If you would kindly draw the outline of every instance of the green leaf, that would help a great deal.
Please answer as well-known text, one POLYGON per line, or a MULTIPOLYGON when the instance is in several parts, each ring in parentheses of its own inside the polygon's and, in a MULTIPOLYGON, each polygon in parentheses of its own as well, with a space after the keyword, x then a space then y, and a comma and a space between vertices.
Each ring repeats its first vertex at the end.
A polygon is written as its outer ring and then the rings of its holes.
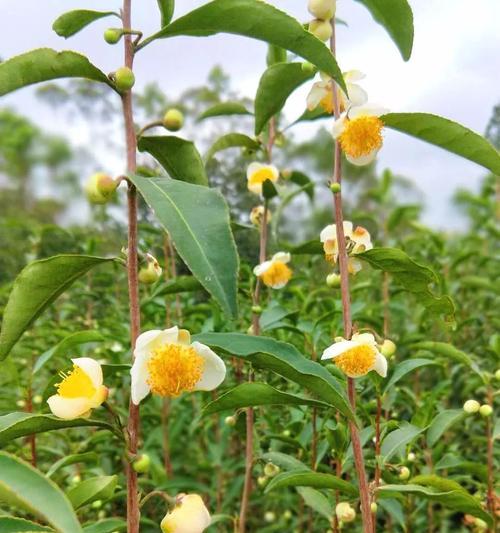
POLYGON ((99 456, 94 452, 86 452, 84 453, 68 455, 63 457, 54 463, 49 469, 46 474, 48 478, 52 477, 60 468, 77 463, 97 462, 99 456))
POLYGON ((292 172, 289 178, 288 177, 289 181, 294 183, 300 186, 301 188, 309 197, 312 201, 314 198, 314 182, 305 174, 299 171, 292 171, 292 172))
POLYGON ((162 28, 168 25, 173 17, 175 6, 175 0, 157 0, 157 1, 161 16, 161 26, 162 28))
POLYGON ((24 519, 20 518, 16 518, 8 516, 0 516, 0 532, 5 533, 21 533, 44 532, 54 532, 54 530, 52 529, 24 519))
POLYGON ((56 485, 37 470, 15 457, 0 451, 0 501, 5 501, 9 506, 19 507, 47 522, 60 533, 81 533, 82 529, 73 510, 69 501, 56 485))
POLYGON ((197 121, 201 121, 207 118, 226 116, 235 115, 252 115, 252 113, 242 104, 238 102, 222 102, 214 105, 207 109, 202 113, 198 116, 197 121))
POLYGON ((215 190, 164 177, 146 178, 139 176, 130 176, 131 181, 135 184, 148 204, 154 211, 161 224, 171 237, 179 255, 199 281, 221 306, 225 313, 233 317, 237 315, 237 293, 238 257, 233 237, 230 229, 229 210, 221 194, 215 190))
POLYGON ((478 517, 486 521, 489 525, 493 524, 491 516, 482 509, 480 501, 477 500, 460 487, 461 490, 456 490, 440 491, 430 487, 425 487, 414 483, 405 485, 384 485, 378 489, 378 496, 381 498, 392 498, 397 495, 405 493, 423 497, 431 501, 439 503, 448 508, 478 517))
POLYGON ((323 246, 319 239, 315 239, 303 243, 298 245, 291 245, 285 246, 286 250, 290 252, 293 255, 320 255, 324 254, 323 246))
POLYGON ((183 181, 199 185, 208 185, 208 180, 202 159, 193 142, 174 136, 151 136, 149 137, 140 137, 138 144, 138 149, 142 152, 148 152, 161 164, 172 178, 183 181))
POLYGON ((260 80, 255 99, 255 134, 258 135, 261 133, 268 121, 282 109, 291 93, 298 87, 315 76, 315 72, 305 72, 301 63, 278 63, 269 67, 263 74, 260 80))
POLYGON ((84 533, 113 533, 117 531, 126 531, 127 525, 125 521, 121 519, 117 518, 107 518, 91 524, 85 525, 83 529, 84 533))
POLYGON ((26 86, 33 84, 60 78, 69 78, 73 77, 84 78, 104 83, 114 88, 114 86, 107 76, 90 62, 84 55, 71 51, 58 52, 49 48, 40 48, 14 57, 0 63, 0 96, 4 95, 26 86))
POLYGON ((284 453, 280 452, 267 452, 262 455, 262 457, 266 462, 271 462, 278 466, 284 470, 302 470, 311 471, 311 469, 299 460, 294 457, 284 453))
POLYGON ((462 420, 466 417, 466 413, 461 409, 452 409, 450 410, 445 410, 439 413, 432 421, 427 432, 426 438, 428 446, 431 448, 435 445, 442 435, 454 424, 462 420))
POLYGON ((384 463, 389 461, 392 456, 401 448, 412 441, 417 436, 424 431, 425 428, 420 428, 406 422, 401 422, 399 429, 392 431, 382 440, 381 453, 384 463))
POLYGON ((242 147, 247 149, 257 151, 260 147, 260 143, 254 139, 244 134, 238 133, 231 133, 223 136, 216 140, 206 153, 204 157, 205 162, 209 160, 219 151, 234 147, 242 147))
POLYGON ((384 394, 386 392, 408 373, 416 369, 425 366, 438 364, 434 361, 429 359, 419 358, 409 359, 397 364, 389 380, 385 386, 383 390, 384 394))
POLYGON ((74 10, 63 14, 54 21, 52 28, 59 36, 67 38, 77 33, 91 23, 102 18, 112 15, 116 15, 116 13, 109 11, 104 12, 91 10, 80 9, 78 10, 74 10))
POLYGON ((214 0, 188 13, 142 42, 139 48, 158 38, 165 38, 179 35, 206 36, 222 32, 246 36, 267 42, 291 51, 315 65, 320 70, 328 74, 347 92, 341 72, 330 50, 318 39, 309 32, 295 19, 265 2, 254 0, 214 0))
POLYGON ((200 290, 204 290, 202 285, 195 277, 191 276, 179 276, 174 279, 169 281, 157 289, 153 294, 152 298, 172 294, 176 294, 186 292, 192 292, 200 290))
POLYGON ((443 356, 472 368, 476 366, 468 355, 464 352, 445 342, 431 341, 423 341, 412 344, 409 348, 420 350, 426 350, 443 356))
POLYGON ((332 519, 333 514, 334 510, 332 505, 329 500, 324 494, 317 490, 309 487, 298 487, 297 491, 303 499, 305 504, 310 507, 315 511, 320 514, 329 521, 332 519))
POLYGON ((274 372, 301 385, 316 395, 322 400, 335 407, 345 415, 352 419, 353 414, 344 391, 332 375, 321 365, 306 358, 292 345, 284 342, 277 341, 271 338, 246 335, 238 333, 203 333, 193 337, 198 341, 237 357, 247 360, 254 365, 274 372))
POLYGON ((396 45, 405 61, 409 60, 412 51, 414 35, 413 14, 410 6, 406 0, 356 0, 364 5, 371 13, 374 19, 385 28, 396 45))
POLYGON ((76 510, 97 500, 108 500, 113 494, 117 484, 118 476, 113 475, 111 476, 102 476, 90 478, 83 481, 68 491, 67 496, 74 508, 76 510))
POLYGON ((409 257, 406 253, 399 249, 393 248, 377 248, 356 255, 356 257, 369 263, 373 268, 390 273, 396 282, 406 290, 414 294, 429 312, 435 314, 443 314, 447 317, 453 317, 455 310, 453 302, 448 295, 436 296, 429 288, 430 283, 439 283, 439 278, 432 269, 418 263, 409 257))
POLYGON ((313 472, 295 471, 284 472, 271 479, 265 490, 266 493, 279 488, 288 487, 311 487, 317 489, 330 489, 344 493, 355 498, 358 496, 358 490, 353 484, 331 474, 313 472))
POLYGON ((389 113, 380 118, 387 127, 412 136, 437 146, 474 162, 486 168, 496 175, 500 175, 500 155, 497 149, 488 141, 484 137, 457 123, 442 117, 425 113, 389 113))
POLYGON ((204 414, 207 415, 229 409, 233 410, 245 407, 252 407, 267 405, 308 405, 323 408, 331 408, 328 404, 277 390, 266 383, 257 383, 244 383, 235 387, 207 405, 204 409, 204 414))
POLYGON ((0 333, 0 360, 5 358, 24 332, 31 326, 38 316, 80 277, 94 267, 115 260, 100 257, 77 255, 60 255, 49 258, 35 261, 26 266, 16 278, 4 311, 2 325, 0 333))
POLYGON ((79 418, 72 420, 63 420, 51 415, 36 414, 24 412, 15 412, 0 416, 0 447, 14 439, 33 434, 49 431, 77 427, 99 427, 112 430, 112 426, 107 423, 102 421, 83 418, 79 418))
POLYGON ((306 121, 314 121, 328 118, 332 119, 332 114, 329 113, 323 110, 322 106, 319 106, 312 110, 306 109, 299 118, 292 122, 288 127, 290 127, 298 123, 306 121))
POLYGON ((33 368, 33 374, 35 374, 52 358, 68 352, 74 347, 78 345, 94 342, 101 342, 105 340, 103 336, 98 331, 83 331, 79 332, 76 332, 67 336, 56 345, 45 352, 38 358, 33 368))

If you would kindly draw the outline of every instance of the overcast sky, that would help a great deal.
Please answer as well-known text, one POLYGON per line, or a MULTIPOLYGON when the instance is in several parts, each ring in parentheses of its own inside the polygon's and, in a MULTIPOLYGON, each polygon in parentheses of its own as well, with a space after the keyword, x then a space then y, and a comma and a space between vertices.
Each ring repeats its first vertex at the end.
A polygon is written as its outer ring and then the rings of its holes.
MULTIPOLYGON (((439 114, 461 123, 483 134, 494 105, 500 102, 499 68, 500 36, 500 0, 410 0, 415 15, 415 40, 412 57, 407 64, 402 60, 397 49, 383 29, 373 21, 368 11, 358 1, 338 0, 337 16, 348 23, 349 27, 340 26, 338 32, 338 61, 342 70, 359 69, 367 75, 364 85, 372 100, 394 111, 422 111, 439 114)), ((170 96, 201 83, 215 64, 221 64, 230 75, 234 86, 243 95, 252 97, 265 66, 266 47, 264 43, 237 36, 220 35, 207 38, 179 37, 154 43, 140 53, 136 62, 136 78, 139 86, 157 80, 170 96)), ((101 39, 104 29, 117 23, 105 18, 66 41, 51 31, 52 22, 60 13, 77 8, 118 10, 121 2, 110 0, 0 0, 0 56, 4 59, 32 48, 43 46, 81 51, 106 73, 122 65, 122 52, 120 46, 109 46, 101 39)), ((384 146, 378 158, 379 170, 389 167, 393 172, 412 177, 426 194, 427 204, 425 220, 434 226, 452 229, 457 226, 457 218, 449 203, 453 193, 459 185, 476 189, 485 171, 476 165, 421 142, 394 132, 386 132, 384 146)), ((24 89, 2 99, 1 105, 11 105, 54 131, 68 130, 64 122, 34 103, 33 89, 24 89)), ((133 26, 148 34, 156 30, 160 24, 155 0, 133 0, 133 26)), ((306 0, 274 0, 270 2, 305 22, 309 19, 306 0)), ((291 98, 286 107, 286 114, 293 119, 302 112, 307 91, 305 86, 291 98)), ((203 4, 205 0, 177 0, 176 17, 203 4)), ((317 125, 307 125, 302 131, 303 136, 312 134, 317 125)))

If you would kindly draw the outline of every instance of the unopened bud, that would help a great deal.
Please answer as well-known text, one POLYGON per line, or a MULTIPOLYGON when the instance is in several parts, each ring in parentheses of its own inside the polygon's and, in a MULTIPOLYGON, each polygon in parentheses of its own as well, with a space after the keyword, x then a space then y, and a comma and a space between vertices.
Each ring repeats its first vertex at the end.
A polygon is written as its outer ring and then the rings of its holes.
POLYGON ((273 477, 275 476, 280 472, 280 468, 276 465, 270 462, 265 465, 264 470, 264 474, 268 477, 273 477))
POLYGON ((483 404, 479 409, 480 416, 487 417, 491 416, 491 415, 493 411, 492 407, 488 404, 483 404))
POLYGON ((170 131, 174 132, 179 130, 183 127, 184 119, 183 113, 179 110, 175 108, 170 108, 165 114, 162 121, 165 128, 170 131))
POLYGON ((318 19, 329 20, 333 18, 335 14, 336 6, 336 0, 308 0, 308 10, 312 15, 318 19))
POLYGON ((347 502, 341 502, 336 505, 335 512, 338 519, 344 522, 352 522, 356 517, 356 513, 354 508, 347 502))
POLYGON ((264 514, 264 520, 268 523, 272 523, 276 520, 276 516, 274 512, 270 511, 269 511, 264 514))
POLYGON ((132 465, 134 470, 139 473, 144 473, 149 471, 151 461, 149 456, 146 454, 142 454, 139 458, 134 461, 132 465))
POLYGON ((96 500, 90 505, 95 509, 99 509, 103 504, 102 500, 96 500))
POLYGON ((483 520, 479 518, 475 518, 474 523, 477 528, 481 531, 482 531, 486 530, 488 526, 486 522, 483 520))
POLYGON ((500 380, 500 369, 499 369, 497 370, 496 370, 495 374, 495 378, 498 380, 500 380))
POLYGON ((287 429, 282 431, 282 436, 286 437, 290 437, 291 435, 291 434, 290 430, 287 429))
POLYGON ((463 409, 466 413, 471 414, 476 413, 480 410, 480 406, 479 402, 473 399, 470 399, 465 402, 463 406, 463 409))
POLYGON ((372 513, 376 513, 378 508, 378 506, 376 502, 372 502, 370 506, 371 511, 372 513))
POLYGON ((251 324, 247 330, 247 334, 250 335, 255 335, 255 331, 253 325, 252 326, 251 324))
POLYGON ((109 28, 105 30, 104 35, 104 40, 109 44, 117 44, 120 40, 123 34, 123 30, 116 28, 109 28))
POLYGON ((405 480, 409 479, 410 475, 410 471, 406 466, 402 466, 399 470, 399 479, 404 481, 405 480))
POLYGON ((283 516, 283 519, 287 521, 291 519, 292 517, 292 513, 289 509, 285 510, 282 516, 283 516))
POLYGON ((70 479, 70 483, 74 485, 75 485, 81 482, 81 476, 79 475, 75 475, 70 479))
POLYGON ((92 175, 85 184, 84 190, 88 201, 94 204, 106 204, 112 197, 119 183, 105 173, 100 172, 92 175))
POLYGON ((129 67, 123 66, 116 70, 113 76, 115 83, 116 87, 119 92, 125 92, 131 89, 134 85, 135 81, 135 77, 133 71, 129 67))
POLYGON ((230 426, 228 427, 233 427, 236 425, 237 419, 235 416, 227 416, 224 420, 225 425, 230 426))
POLYGON ((341 190, 341 184, 337 182, 333 182, 332 184, 331 182, 329 189, 330 187, 331 192, 335 194, 340 192, 341 190))
POLYGON ((309 62, 303 62, 301 65, 301 69, 304 73, 309 74, 313 74, 311 73, 315 72, 316 67, 311 63, 309 62))
POLYGON ((26 405, 26 401, 22 399, 21 399, 16 402, 17 407, 22 408, 24 408, 26 405))
POLYGON ((324 42, 330 39, 332 35, 332 27, 329 21, 316 19, 309 23, 309 31, 320 40, 324 42))
POLYGON ((156 282, 160 278, 162 273, 162 269, 159 264, 155 257, 148 253, 146 254, 147 266, 140 269, 138 277, 140 282, 146 284, 151 284, 156 282))
POLYGON ((267 479, 265 476, 259 476, 257 479, 257 483, 260 487, 264 487, 267 483, 268 480, 267 479))
POLYGON ((341 283, 341 277, 339 274, 335 273, 330 273, 326 278, 326 283, 328 286, 332 288, 336 288, 340 287, 341 283))
POLYGON ((382 344, 380 350, 382 354, 383 355, 388 358, 392 357, 395 353, 397 348, 395 343, 389 339, 385 339, 382 344))
POLYGON ((416 459, 416 454, 412 452, 409 452, 407 456, 407 460, 410 462, 414 462, 416 459))
POLYGON ((40 405, 42 403, 43 399, 44 398, 40 395, 35 395, 33 398, 33 403, 36 405, 40 405))
POLYGON ((287 168, 281 170, 281 177, 285 180, 287 180, 291 178, 293 172, 291 169, 287 168))

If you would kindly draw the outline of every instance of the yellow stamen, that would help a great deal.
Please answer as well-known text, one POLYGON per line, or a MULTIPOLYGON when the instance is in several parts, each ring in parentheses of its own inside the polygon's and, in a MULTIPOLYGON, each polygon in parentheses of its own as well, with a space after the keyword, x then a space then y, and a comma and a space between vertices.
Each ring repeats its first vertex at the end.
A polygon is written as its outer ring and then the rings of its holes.
POLYGON ((176 344, 165 344, 154 351, 152 356, 147 363, 147 367, 149 375, 148 382, 152 392, 161 396, 177 397, 184 392, 192 391, 202 376, 204 365, 204 360, 191 346, 176 344))
POLYGON ((273 261, 269 267, 261 276, 262 281, 265 285, 270 287, 274 287, 286 284, 290 279, 292 275, 292 270, 284 263, 280 261, 273 261))
POLYGON ((330 263, 335 264, 336 262, 336 255, 334 254, 325 253, 325 260, 330 263))
POLYGON ((382 130, 384 125, 380 118, 373 116, 362 116, 352 119, 346 119, 344 125, 344 130, 339 137, 339 141, 342 149, 345 153, 353 158, 357 158, 368 154, 374 150, 378 149, 383 145, 382 130))
POLYGON ((269 167, 262 167, 251 174, 248 181, 248 185, 252 185, 261 184, 268 179, 274 182, 275 180, 275 176, 272 171, 269 167))
POLYGON ((335 364, 346 374, 351 377, 357 377, 365 375, 372 369, 375 362, 376 355, 375 348, 366 344, 360 344, 347 350, 341 355, 334 359, 335 364))
POLYGON ((78 366, 74 365, 72 370, 67 375, 61 372, 62 382, 55 384, 59 395, 65 398, 82 398, 80 397, 92 398, 96 392, 96 390, 89 376, 78 366))

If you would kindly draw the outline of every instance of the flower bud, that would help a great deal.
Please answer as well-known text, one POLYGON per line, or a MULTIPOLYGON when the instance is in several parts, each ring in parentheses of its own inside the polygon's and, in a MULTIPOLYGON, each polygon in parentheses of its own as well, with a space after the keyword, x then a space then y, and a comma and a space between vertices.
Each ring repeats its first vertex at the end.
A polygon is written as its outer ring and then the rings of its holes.
POLYGON ((332 184, 331 182, 329 189, 330 187, 331 192, 335 194, 335 193, 339 193, 341 190, 341 184, 337 182, 333 182, 332 184))
POLYGON ((308 0, 308 10, 312 15, 318 19, 329 20, 333 18, 335 14, 336 6, 336 0, 308 0))
POLYGON ((378 508, 378 506, 376 502, 372 502, 370 506, 371 511, 372 513, 376 513, 378 508))
POLYGON ((276 516, 274 512, 270 511, 266 511, 264 515, 264 520, 268 523, 272 523, 276 520, 276 516))
POLYGON ((291 435, 291 431, 287 429, 282 431, 282 436, 286 437, 290 437, 291 435))
POLYGON ((94 174, 89 178, 84 187, 85 193, 88 201, 94 204, 106 204, 112 197, 118 185, 118 183, 105 173, 100 172, 94 174))
POLYGON ((102 500, 96 500, 90 505, 95 509, 99 509, 103 504, 102 500))
POLYGON ((480 410, 480 406, 479 402, 473 399, 470 399, 465 402, 463 406, 463 409, 466 413, 471 414, 476 413, 480 410))
POLYGON ((479 518, 475 518, 474 523, 474 524, 480 531, 484 531, 486 530, 488 526, 486 522, 483 520, 479 518))
POLYGON ((311 63, 306 61, 301 63, 301 69, 304 73, 309 74, 311 74, 315 71, 316 67, 311 63))
POLYGON ((261 315, 263 310, 262 307, 258 305, 253 305, 251 309, 252 313, 261 315))
POLYGON ((257 483, 260 487, 264 487, 267 483, 268 480, 267 479, 265 476, 259 476, 257 479, 257 483))
POLYGON ((276 465, 270 462, 265 465, 264 470, 264 474, 268 477, 273 477, 275 476, 280 472, 280 468, 276 465))
POLYGON ((499 369, 497 370, 496 370, 495 374, 495 378, 498 380, 500 380, 500 369, 499 369))
POLYGON ((184 119, 183 113, 179 110, 175 108, 170 108, 165 114, 162 121, 165 128, 170 131, 174 132, 179 130, 183 127, 184 119))
POLYGON ((341 283, 341 277, 339 274, 335 273, 330 273, 326 278, 326 282, 327 286, 332 288, 336 288, 340 287, 341 283))
POLYGON ((35 395, 33 398, 33 403, 36 405, 40 405, 42 403, 43 399, 44 398, 40 395, 35 395))
POLYGON ((392 357, 395 354, 396 350, 396 344, 392 341, 388 339, 385 339, 382 344, 380 348, 381 354, 388 358, 392 357))
POLYGON ((405 480, 409 479, 410 475, 410 471, 406 466, 402 466, 399 470, 399 479, 404 481, 405 480))
POLYGON ((109 44, 117 44, 121 38, 123 34, 123 30, 116 28, 109 28, 105 30, 104 35, 104 40, 109 44))
POLYGON ((236 425, 237 419, 235 416, 227 416, 224 420, 225 425, 230 426, 228 427, 233 427, 236 425))
POLYGON ((309 23, 309 31, 321 41, 325 41, 329 40, 332 34, 332 28, 330 22, 323 20, 315 19, 309 23))
POLYGON ((149 456, 147 454, 143 454, 139 456, 139 458, 134 461, 132 466, 135 471, 139 473, 145 473, 149 471, 151 461, 149 456))
POLYGON ((292 513, 289 509, 285 510, 282 516, 285 521, 287 521, 291 519, 292 517, 292 513))
POLYGON ((407 456, 407 460, 410 462, 414 462, 416 459, 416 454, 412 452, 409 452, 407 456))
POLYGON ((344 522, 351 522, 356 519, 356 514, 355 509, 351 507, 351 505, 347 502, 341 502, 336 505, 335 512, 338 519, 344 522))
POLYGON ((250 335, 255 335, 255 331, 253 325, 252 326, 251 324, 247 330, 247 334, 250 335))
POLYGON ((134 85, 135 81, 135 77, 133 71, 129 67, 123 66, 116 70, 114 74, 114 79, 116 87, 120 92, 125 92, 131 89, 134 85))
POLYGON ((484 417, 490 417, 493 411, 492 407, 488 404, 484 404, 480 406, 479 411, 480 415, 484 417))
POLYGON ((151 284, 156 282, 160 277, 162 273, 162 269, 159 264, 155 257, 148 253, 146 255, 147 266, 140 269, 138 277, 140 282, 146 284, 151 284))
POLYGON ((286 169, 282 169, 280 173, 282 178, 285 180, 287 180, 291 178, 293 172, 291 169, 287 168, 286 169))
POLYGON ((98 513, 98 519, 100 520, 104 520, 102 519, 106 518, 106 511, 104 510, 100 510, 98 513))
POLYGON ((26 401, 22 399, 21 399, 16 402, 17 407, 22 408, 26 407, 26 401))
POLYGON ((79 475, 74 475, 70 480, 70 484, 75 485, 81 482, 81 476, 79 475))

